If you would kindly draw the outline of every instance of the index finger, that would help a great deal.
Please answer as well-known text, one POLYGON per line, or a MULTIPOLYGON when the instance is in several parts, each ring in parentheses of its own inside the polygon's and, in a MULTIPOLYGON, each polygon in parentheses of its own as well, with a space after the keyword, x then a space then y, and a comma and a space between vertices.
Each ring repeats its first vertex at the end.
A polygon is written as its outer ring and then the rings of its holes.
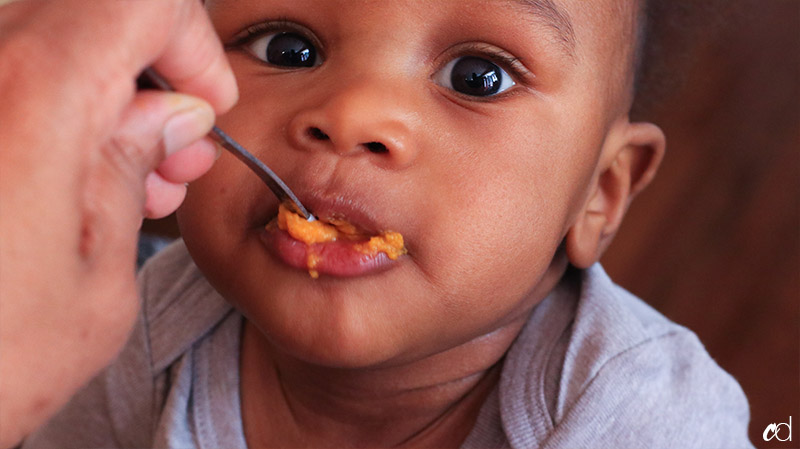
POLYGON ((121 100, 131 95, 132 82, 146 67, 153 66, 178 91, 199 97, 209 102, 218 114, 225 112, 236 102, 238 95, 235 79, 210 20, 199 0, 139 0, 135 1, 103 0, 60 0, 31 2, 0 0, 0 39, 9 42, 5 49, 27 64, 41 87, 67 85, 69 80, 83 82, 82 88, 95 91, 99 96, 81 97, 89 103, 118 112, 121 100), (46 61, 48 70, 40 70, 46 61))
POLYGON ((164 49, 153 64, 154 69, 171 83, 177 91, 206 99, 214 108, 217 113, 222 113, 231 108, 238 98, 238 92, 234 76, 224 52, 223 47, 201 3, 196 0, 189 0, 178 12, 178 16, 164 49))

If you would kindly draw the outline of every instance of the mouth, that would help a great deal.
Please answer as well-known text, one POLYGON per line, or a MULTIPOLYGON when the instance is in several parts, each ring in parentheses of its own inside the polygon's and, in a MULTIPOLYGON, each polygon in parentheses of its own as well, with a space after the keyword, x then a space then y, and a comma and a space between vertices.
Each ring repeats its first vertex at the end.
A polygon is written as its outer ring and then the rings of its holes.
POLYGON ((330 202, 316 201, 303 202, 320 218, 313 222, 309 222, 283 205, 279 207, 278 213, 267 224, 261 234, 262 240, 273 255, 290 267, 306 270, 312 278, 318 278, 321 274, 339 277, 353 277, 382 272, 394 265, 402 255, 407 253, 401 234, 379 227, 368 213, 351 201, 341 200, 330 202))

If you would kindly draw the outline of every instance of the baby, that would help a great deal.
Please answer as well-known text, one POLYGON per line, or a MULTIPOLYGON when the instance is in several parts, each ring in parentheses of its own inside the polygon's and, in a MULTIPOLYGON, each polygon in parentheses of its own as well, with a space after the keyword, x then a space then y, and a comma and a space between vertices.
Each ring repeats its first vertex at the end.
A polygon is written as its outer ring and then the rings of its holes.
POLYGON ((738 384, 713 362, 693 333, 671 322, 610 281, 597 262, 617 230, 630 200, 651 181, 664 152, 665 139, 658 126, 629 119, 644 36, 645 0, 458 0, 414 1, 360 0, 206 0, 206 7, 226 48, 240 86, 241 102, 217 123, 279 174, 320 221, 352 225, 364 239, 389 233, 402 235, 402 252, 363 251, 361 239, 305 243, 275 224, 280 203, 241 162, 225 154, 205 177, 191 185, 178 217, 183 239, 153 258, 140 274, 143 316, 118 360, 81 392, 51 423, 26 441, 29 447, 585 447, 747 447, 748 404, 738 384))

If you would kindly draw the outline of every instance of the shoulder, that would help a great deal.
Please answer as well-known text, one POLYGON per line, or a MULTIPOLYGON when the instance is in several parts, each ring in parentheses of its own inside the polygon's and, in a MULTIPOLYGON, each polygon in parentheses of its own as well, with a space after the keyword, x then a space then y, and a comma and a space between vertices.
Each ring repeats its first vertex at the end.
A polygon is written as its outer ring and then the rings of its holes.
POLYGON ((559 325, 545 333, 527 326, 509 353, 510 368, 501 383, 501 406, 508 410, 524 410, 521 414, 504 416, 510 442, 525 446, 531 443, 547 447, 751 447, 746 434, 749 415, 747 401, 737 382, 714 362, 694 333, 672 322, 637 298, 612 282, 598 265, 576 276, 573 290, 561 288, 548 301, 559 325), (539 347, 540 355, 531 357, 533 347, 539 347))
POLYGON ((143 329, 146 333, 148 348, 151 353, 153 367, 157 371, 162 370, 188 349, 199 338, 207 333, 233 311, 232 306, 214 290, 192 260, 182 240, 177 240, 148 261, 141 270, 138 277, 139 290, 142 301, 143 329))

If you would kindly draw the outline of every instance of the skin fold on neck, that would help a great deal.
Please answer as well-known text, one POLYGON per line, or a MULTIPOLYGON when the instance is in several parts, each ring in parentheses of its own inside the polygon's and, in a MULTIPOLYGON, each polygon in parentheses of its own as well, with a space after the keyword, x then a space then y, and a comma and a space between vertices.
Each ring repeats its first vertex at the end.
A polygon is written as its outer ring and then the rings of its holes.
POLYGON ((252 324, 247 322, 243 331, 242 362, 242 402, 245 435, 250 447, 272 446, 341 447, 450 446, 459 444, 466 436, 482 404, 498 380, 503 351, 493 350, 502 346, 502 341, 512 340, 516 332, 509 329, 486 338, 494 341, 469 344, 482 346, 479 354, 469 354, 464 346, 433 356, 426 360, 405 366, 364 370, 341 369, 312 366, 277 352, 252 324), (431 376, 428 369, 438 369, 438 376, 431 376), (445 366, 449 360, 450 369, 439 369, 434 366, 445 366))

